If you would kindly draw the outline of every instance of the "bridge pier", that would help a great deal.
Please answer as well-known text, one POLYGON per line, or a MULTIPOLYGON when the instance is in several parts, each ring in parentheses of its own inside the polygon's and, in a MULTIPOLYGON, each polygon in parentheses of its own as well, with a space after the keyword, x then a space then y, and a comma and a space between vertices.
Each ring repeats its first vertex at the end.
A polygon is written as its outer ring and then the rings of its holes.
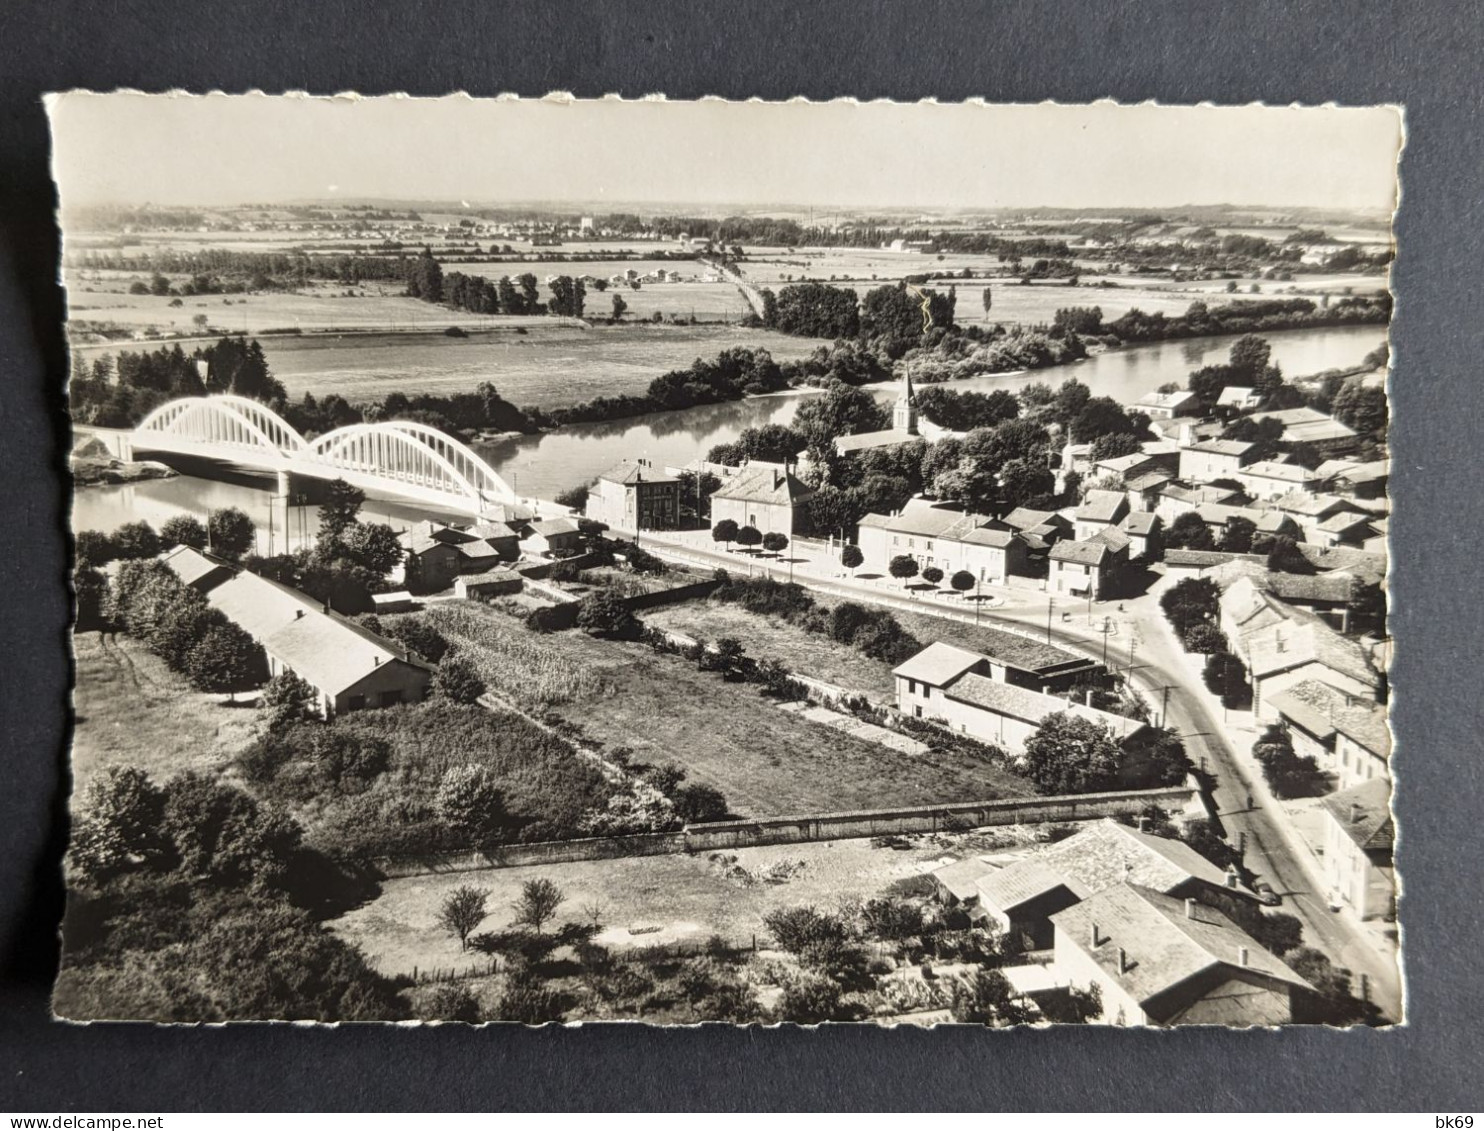
POLYGON ((277 484, 275 498, 287 498, 291 493, 291 477, 289 472, 285 470, 278 470, 276 473, 277 484))

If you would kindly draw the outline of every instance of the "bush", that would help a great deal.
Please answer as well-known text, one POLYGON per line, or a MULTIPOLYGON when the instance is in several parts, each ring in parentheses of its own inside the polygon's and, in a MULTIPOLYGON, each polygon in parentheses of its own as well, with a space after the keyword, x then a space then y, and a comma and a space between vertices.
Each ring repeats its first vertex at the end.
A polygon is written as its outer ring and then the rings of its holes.
POLYGON ((606 588, 590 594, 581 601, 576 618, 576 625, 591 635, 622 639, 634 639, 639 635, 640 624, 618 595, 606 588))
POLYGON ((455 703, 470 705, 475 704, 486 693, 486 686, 473 663, 464 655, 453 655, 445 658, 438 668, 433 681, 434 690, 443 697, 455 703))
POLYGON ((944 578, 944 571, 936 567, 927 567, 921 573, 922 579, 926 582, 932 585, 938 585, 944 578))
POLYGON ((1187 652, 1209 655, 1228 651, 1228 643, 1226 635, 1213 624, 1197 624, 1182 634, 1182 643, 1187 652))

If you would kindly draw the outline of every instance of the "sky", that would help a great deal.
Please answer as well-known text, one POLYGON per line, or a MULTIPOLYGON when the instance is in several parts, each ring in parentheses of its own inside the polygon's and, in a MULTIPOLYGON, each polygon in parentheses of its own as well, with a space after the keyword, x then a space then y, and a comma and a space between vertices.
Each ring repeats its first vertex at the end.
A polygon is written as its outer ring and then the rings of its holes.
POLYGON ((76 93, 49 97, 56 175, 64 204, 216 205, 325 198, 584 203, 682 202, 747 208, 773 204, 849 208, 1163 207, 1216 203, 1389 211, 1396 205, 1396 162, 1403 129, 1397 108, 1178 107, 864 103, 499 100, 208 95, 203 97, 76 93))

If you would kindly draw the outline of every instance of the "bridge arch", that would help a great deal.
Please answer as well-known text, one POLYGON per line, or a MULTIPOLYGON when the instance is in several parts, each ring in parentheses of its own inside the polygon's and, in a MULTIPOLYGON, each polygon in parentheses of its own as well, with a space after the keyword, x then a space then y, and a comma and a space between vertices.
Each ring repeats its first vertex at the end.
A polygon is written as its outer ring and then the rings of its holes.
POLYGON ((458 440, 434 428, 411 421, 388 421, 371 424, 357 424, 335 429, 307 444, 302 456, 305 462, 442 492, 460 493, 475 503, 516 501, 515 492, 480 456, 458 440))
POLYGON ((306 448, 306 441, 290 424, 260 402, 230 394, 218 394, 213 396, 184 398, 166 403, 147 415, 134 430, 132 440, 144 447, 152 437, 167 437, 206 444, 220 444, 259 449, 277 456, 291 456, 306 448))

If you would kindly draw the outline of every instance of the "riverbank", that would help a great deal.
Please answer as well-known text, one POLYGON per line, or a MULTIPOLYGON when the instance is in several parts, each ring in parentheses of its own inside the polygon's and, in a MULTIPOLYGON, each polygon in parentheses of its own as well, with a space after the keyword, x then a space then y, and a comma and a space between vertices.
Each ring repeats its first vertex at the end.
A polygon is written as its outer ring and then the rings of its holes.
POLYGON ((88 456, 74 457, 70 461, 74 487, 122 485, 175 477, 179 473, 164 464, 153 461, 137 461, 131 462, 88 456))

